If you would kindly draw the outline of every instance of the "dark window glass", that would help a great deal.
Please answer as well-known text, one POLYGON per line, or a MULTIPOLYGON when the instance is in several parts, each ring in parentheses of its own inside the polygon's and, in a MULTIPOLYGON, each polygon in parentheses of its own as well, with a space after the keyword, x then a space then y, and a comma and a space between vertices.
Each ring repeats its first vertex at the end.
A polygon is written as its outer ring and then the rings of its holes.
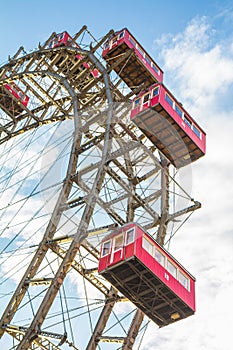
POLYGON ((154 63, 151 63, 151 66, 154 71, 158 74, 159 74, 159 70, 154 63))
POLYGON ((157 87, 153 90, 152 95, 152 97, 157 96, 159 93, 159 87, 157 87))
POLYGON ((121 247, 122 249, 123 243, 123 235, 121 234, 117 236, 114 238, 114 251, 116 251, 120 249, 121 247))
POLYGON ((137 49, 139 53, 143 56, 144 56, 144 52, 138 45, 137 49))
POLYGON ((108 255, 110 253, 111 241, 106 241, 108 242, 104 242, 102 248, 102 256, 108 255))
POLYGON ((165 95, 165 99, 169 104, 172 108, 173 106, 173 101, 170 96, 166 93, 165 95))
POLYGON ((175 106, 175 110, 180 117, 182 117, 182 111, 176 104, 175 106))
POLYGON ((18 91, 18 96, 19 94, 20 99, 23 99, 24 95, 21 91, 18 91))
POLYGON ((168 259, 167 264, 167 269, 171 274, 172 275, 176 278, 177 278, 177 269, 168 259))
POLYGON ((165 264, 165 256, 157 249, 155 249, 155 258, 163 267, 165 264))
POLYGON ((181 284, 188 290, 189 290, 189 280, 180 270, 179 273, 178 279, 181 284))
POLYGON ((142 245, 143 249, 145 249, 149 254, 153 256, 154 249, 154 245, 147 239, 144 236, 143 238, 142 245))
POLYGON ((135 108, 139 106, 140 104, 140 98, 136 99, 134 102, 134 106, 135 108))
POLYGON ((119 38, 120 40, 123 36, 124 37, 124 31, 119 34, 119 38))
POLYGON ((149 93, 143 96, 143 104, 147 102, 148 102, 150 95, 149 93))
POLYGON ((151 61, 148 56, 145 56, 145 59, 148 64, 151 65, 151 61))
POLYGON ((130 35, 129 40, 133 45, 134 46, 136 47, 136 43, 134 39, 133 39, 130 35))
POLYGON ((129 229, 127 232, 126 230, 126 235, 125 244, 127 245, 133 242, 134 240, 135 229, 133 228, 129 229))
POLYGON ((194 125, 193 126, 193 130, 196 135, 200 138, 201 138, 201 133, 199 129, 194 125))
POLYGON ((191 128, 192 125, 190 120, 185 116, 184 117, 184 122, 191 128))

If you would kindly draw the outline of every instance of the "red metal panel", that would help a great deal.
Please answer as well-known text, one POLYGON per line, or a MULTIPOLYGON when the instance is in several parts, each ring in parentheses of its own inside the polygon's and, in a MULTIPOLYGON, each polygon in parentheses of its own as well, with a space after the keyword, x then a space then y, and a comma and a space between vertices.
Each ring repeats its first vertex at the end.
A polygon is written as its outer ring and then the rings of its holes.
MULTIPOLYGON (((135 108, 134 107, 131 111, 131 119, 133 119, 137 114, 142 112, 148 108, 155 106, 160 103, 161 95, 160 93, 159 95, 155 96, 149 100, 146 104, 141 105, 141 104, 135 108)), ((143 98, 143 95, 147 94, 145 92, 145 91, 141 93, 140 93, 137 98, 134 99, 134 102, 138 97, 143 98)), ((152 90, 151 88, 149 91, 152 90)))
POLYGON ((11 93, 16 99, 20 100, 23 105, 26 106, 27 106, 28 102, 29 102, 29 98, 19 87, 14 84, 4 84, 4 86, 7 90, 11 92, 11 93))
MULTIPOLYGON (((163 84, 156 84, 148 89, 149 92, 159 85, 160 90, 158 95, 150 99, 149 103, 132 109, 131 114, 131 120, 139 113, 149 108, 155 107, 156 105, 160 104, 167 112, 180 127, 197 145, 205 154, 206 148, 206 134, 203 130, 188 113, 180 104, 171 93, 163 84), (201 140, 194 132, 175 111, 170 104, 166 101, 165 96, 166 91, 170 95, 171 95, 173 99, 180 108, 200 131, 201 131, 202 135, 201 140)), ((138 98, 143 96, 146 93, 144 92, 138 95, 134 100, 134 101, 138 98)))
MULTIPOLYGON (((101 256, 99 262, 98 270, 101 271, 107 268, 111 265, 113 265, 119 262, 124 259, 126 259, 135 254, 135 241, 128 245, 122 247, 122 249, 115 252, 113 251, 114 239, 117 236, 122 232, 124 233, 129 229, 133 227, 137 228, 134 223, 130 223, 120 228, 106 237, 105 238, 102 243, 101 248, 101 256), (102 256, 103 243, 109 241, 111 241, 111 247, 108 255, 102 256)), ((137 236, 137 230, 136 228, 135 233, 137 236)), ((125 244, 125 242, 122 243, 125 244)))
POLYGON ((105 270, 108 266, 109 254, 105 256, 101 256, 100 260, 99 258, 98 270, 101 271, 105 270))
POLYGON ((116 237, 121 232, 126 232, 130 228, 135 227, 135 241, 123 247, 123 258, 118 250, 113 256, 110 250, 109 255, 100 258, 98 271, 118 289, 122 293, 126 296, 156 323, 161 327, 192 315, 195 311, 195 279, 173 256, 162 247, 147 233, 137 224, 132 223, 122 227, 111 235, 105 238, 103 244, 111 238, 116 237), (164 262, 169 260, 183 275, 190 280, 189 289, 185 288, 168 270, 166 265, 162 266, 152 255, 155 248, 164 256, 164 262), (143 246, 143 239, 149 242, 150 252, 145 249, 145 242, 143 246))
MULTIPOLYGON (((204 131, 201 128, 187 112, 184 108, 180 106, 181 109, 187 116, 200 130, 202 134, 202 138, 200 139, 188 125, 184 123, 184 121, 169 104, 165 99, 165 93, 168 92, 172 97, 176 103, 180 105, 179 103, 171 93, 166 89, 164 85, 159 86, 161 90, 160 97, 160 103, 173 119, 195 143, 200 149, 204 154, 206 151, 206 135, 204 131)), ((155 101, 151 101, 151 107, 155 106, 156 104, 156 99, 155 101)))
POLYGON ((133 49, 136 55, 140 61, 146 68, 156 79, 160 84, 163 80, 163 73, 162 69, 158 66, 148 53, 144 50, 135 38, 128 30, 129 29, 125 28, 120 31, 116 33, 114 37, 109 39, 108 41, 111 45, 106 48, 106 43, 104 49, 102 53, 102 57, 104 57, 115 48, 118 46, 122 45, 124 43, 129 47, 127 48, 133 49), (152 68, 152 66, 148 63, 143 54, 145 54, 146 55, 148 59, 155 68, 156 66, 156 70, 152 68), (124 36, 120 38, 119 39, 119 34, 124 31, 124 36), (137 47, 132 43, 132 40, 136 43, 137 47))
MULTIPOLYGON (((72 37, 68 34, 69 33, 65 31, 61 33, 56 35, 56 37, 51 40, 48 45, 49 48, 54 48, 62 46, 69 46, 71 41, 72 41, 72 37)), ((95 78, 98 78, 99 74, 99 71, 95 68, 92 70, 90 70, 91 75, 95 78)), ((82 65, 85 69, 89 69, 90 68, 90 64, 87 62, 83 62, 82 65)), ((80 48, 80 47, 76 42, 72 42, 72 47, 76 48, 80 48)), ((82 55, 78 54, 75 57, 79 60, 83 59, 82 55)))
POLYGON ((118 32, 115 33, 113 37, 110 37, 108 41, 104 44, 104 48, 102 52, 102 57, 105 57, 106 55, 107 54, 117 46, 120 46, 122 43, 126 41, 126 37, 128 36, 128 31, 125 29, 123 29, 118 32), (123 37, 119 39, 117 38, 120 33, 125 30, 125 32, 124 37, 123 37), (106 45, 111 42, 111 45, 106 48, 106 45))
POLYGON ((113 265, 121 261, 122 259, 123 261, 123 249, 123 248, 116 251, 112 251, 112 254, 109 262, 109 266, 113 265))
MULTIPOLYGON (((166 285, 177 295, 195 312, 195 291, 194 284, 195 280, 193 276, 188 273, 174 258, 154 240, 153 240, 151 236, 144 232, 141 227, 135 224, 130 224, 125 226, 121 229, 111 235, 112 239, 116 236, 121 232, 126 232, 129 228, 134 226, 136 235, 135 242, 127 246, 120 250, 113 252, 112 247, 108 255, 100 258, 99 267, 99 272, 107 268, 116 264, 125 259, 127 259, 132 256, 135 256, 150 270, 166 285), (162 250, 163 255, 173 263, 183 274, 189 278, 190 284, 188 291, 168 270, 155 260, 155 258, 151 255, 143 248, 142 243, 142 236, 146 236, 149 241, 155 246, 162 250)), ((104 241, 108 241, 109 237, 107 237, 104 241)))
POLYGON ((140 228, 137 229, 140 233, 140 239, 138 239, 137 246, 135 254, 142 263, 148 268, 166 285, 187 304, 195 312, 195 296, 194 283, 195 279, 189 274, 188 275, 186 271, 172 256, 147 234, 140 228), (156 261, 154 257, 149 254, 142 246, 142 239, 143 235, 147 237, 155 246, 162 250, 164 255, 171 260, 174 265, 182 271, 182 273, 188 277, 190 281, 190 290, 188 290, 174 277, 172 275, 168 270, 156 261))
MULTIPOLYGON (((7 113, 12 112, 16 115, 20 114, 23 110, 23 106, 27 106, 29 101, 29 97, 13 82, 4 84, 0 89, 1 91, 1 97, 0 104, 1 104, 3 108, 7 113), (8 91, 9 93, 6 92, 8 91)), ((7 78, 7 76, 4 77, 7 78)))
POLYGON ((128 30, 126 30, 125 41, 128 47, 133 49, 140 60, 146 67, 151 73, 151 74, 155 76, 159 83, 160 81, 160 84, 163 80, 163 72, 161 69, 148 54, 141 46, 134 37, 128 30), (140 47, 140 48, 148 57, 154 65, 158 68, 159 74, 153 69, 145 59, 139 49, 135 48, 135 47, 130 40, 130 37, 134 39, 140 47))
POLYGON ((126 259, 134 255, 135 255, 135 248, 136 242, 134 242, 124 247, 124 259, 126 259))
POLYGON ((131 118, 134 122, 147 136, 170 161, 178 168, 198 159, 205 154, 206 148, 206 134, 163 84, 153 84, 148 90, 140 93, 134 100, 131 112, 131 118), (145 103, 145 97, 149 95, 150 96, 149 100, 145 103), (159 94, 153 96, 154 90, 159 94))

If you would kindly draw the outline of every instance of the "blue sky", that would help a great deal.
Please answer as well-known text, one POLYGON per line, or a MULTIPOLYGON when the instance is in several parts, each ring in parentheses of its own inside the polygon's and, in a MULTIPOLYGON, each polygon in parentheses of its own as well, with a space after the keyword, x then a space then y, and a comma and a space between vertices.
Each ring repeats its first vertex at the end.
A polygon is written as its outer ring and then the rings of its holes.
POLYGON ((216 22, 223 35, 227 28, 233 29, 230 20, 226 27, 221 19, 217 19, 219 14, 226 10, 232 9, 232 1, 228 0, 223 1, 219 0, 205 0, 189 1, 181 0, 175 1, 169 0, 165 2, 161 1, 118 0, 117 2, 103 0, 99 1, 92 0, 88 1, 88 6, 85 1, 67 0, 69 1, 53 0, 48 0, 35 1, 26 0, 20 1, 14 0, 12 1, 5 1, 1 4, 0 23, 1 32, 6 34, 1 36, 0 43, 2 48, 0 54, 0 62, 4 61, 9 54, 13 54, 18 47, 22 45, 28 50, 36 47, 39 41, 43 42, 54 30, 58 32, 66 30, 72 33, 77 32, 85 23, 96 38, 100 37, 107 33, 109 29, 120 29, 127 26, 139 40, 143 42, 144 45, 150 52, 153 40, 166 33, 170 33, 175 34, 183 30, 192 19, 197 16, 207 16, 211 22, 216 22))
POLYGON ((53 31, 59 32, 66 30, 74 35, 85 23, 96 38, 102 37, 112 28, 116 30, 127 27, 161 67, 164 71, 165 83, 191 114, 207 132, 207 155, 195 163, 189 171, 191 178, 190 193, 202 203, 202 208, 193 214, 189 222, 174 239, 171 244, 172 254, 189 267, 197 279, 197 312, 194 317, 158 331, 151 323, 147 336, 140 350, 166 349, 189 350, 231 350, 233 277, 232 278, 233 225, 232 221, 233 199, 232 179, 233 167, 233 137, 233 0, 163 1, 122 1, 115 2, 107 1, 62 1, 44 0, 38 1, 24 0, 2 1, 0 15, 0 29, 2 34, 0 38, 0 62, 6 61, 8 56, 14 54, 22 44, 27 52, 47 39, 53 31))

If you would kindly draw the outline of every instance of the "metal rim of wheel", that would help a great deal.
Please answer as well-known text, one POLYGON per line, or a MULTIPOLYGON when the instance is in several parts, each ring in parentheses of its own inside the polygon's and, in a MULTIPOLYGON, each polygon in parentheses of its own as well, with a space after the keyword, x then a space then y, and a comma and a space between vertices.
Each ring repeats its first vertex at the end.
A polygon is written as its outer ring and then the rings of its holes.
MULTIPOLYGON (((1 108, 1 120, 2 165, 5 175, 2 179, 1 195, 4 199, 0 214, 6 223, 1 233, 7 242, 1 254, 2 270, 2 288, 6 287, 11 279, 19 283, 11 294, 2 296, 5 307, 0 323, 0 333, 4 344, 10 344, 9 349, 121 349, 140 348, 147 328, 149 320, 113 287, 99 275, 97 271, 101 239, 116 226, 135 221, 155 235, 161 244, 165 244, 169 233, 173 236, 176 217, 188 215, 200 207, 170 174, 168 163, 135 125, 130 121, 129 114, 131 106, 130 99, 135 93, 126 88, 121 89, 122 83, 101 60, 98 50, 111 32, 87 50, 80 50, 70 47, 46 48, 46 43, 31 53, 24 53, 22 47, 0 70, 0 88, 14 83, 22 88, 30 98, 28 106, 23 106, 20 114, 13 106, 10 113, 1 108), (173 198, 181 198, 180 209, 174 207, 173 198), (90 73, 92 68, 98 69, 100 77, 94 78, 90 73), (82 69, 82 63, 87 59, 91 69, 82 69), (78 61, 74 59, 76 52, 82 53, 83 59, 78 61), (13 263, 10 273, 6 266, 13 263), (15 258, 22 253, 22 258, 15 258)), ((84 27, 74 36, 74 40, 80 39, 88 29, 84 27)))

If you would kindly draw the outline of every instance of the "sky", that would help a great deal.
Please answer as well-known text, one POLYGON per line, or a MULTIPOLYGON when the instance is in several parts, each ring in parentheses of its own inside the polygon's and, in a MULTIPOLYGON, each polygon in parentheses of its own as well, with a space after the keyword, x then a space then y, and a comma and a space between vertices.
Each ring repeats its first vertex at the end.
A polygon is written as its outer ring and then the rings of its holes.
POLYGON ((183 266, 188 266, 197 279, 197 312, 193 317, 160 330, 155 329, 151 322, 147 336, 140 349, 145 350, 153 349, 166 350, 176 349, 183 350, 231 350, 232 315, 233 309, 232 297, 233 293, 233 221, 232 217, 233 203, 233 189, 232 185, 233 163, 232 149, 233 145, 233 2, 216 0, 176 1, 122 1, 115 2, 107 1, 93 1, 85 2, 68 0, 64 2, 59 0, 21 1, 12 0, 1 2, 0 21, 0 29, 2 34, 0 38, 0 63, 6 62, 8 55, 13 55, 22 44, 27 52, 36 47, 39 42, 44 42, 53 31, 59 32, 66 30, 74 35, 85 23, 96 38, 100 38, 111 29, 118 30, 126 26, 161 67, 164 72, 165 85, 169 88, 207 133, 207 151, 206 156, 194 163, 190 172, 191 176, 190 193, 202 203, 202 208, 193 214, 188 224, 174 238, 171 243, 172 254, 182 261, 183 266))

